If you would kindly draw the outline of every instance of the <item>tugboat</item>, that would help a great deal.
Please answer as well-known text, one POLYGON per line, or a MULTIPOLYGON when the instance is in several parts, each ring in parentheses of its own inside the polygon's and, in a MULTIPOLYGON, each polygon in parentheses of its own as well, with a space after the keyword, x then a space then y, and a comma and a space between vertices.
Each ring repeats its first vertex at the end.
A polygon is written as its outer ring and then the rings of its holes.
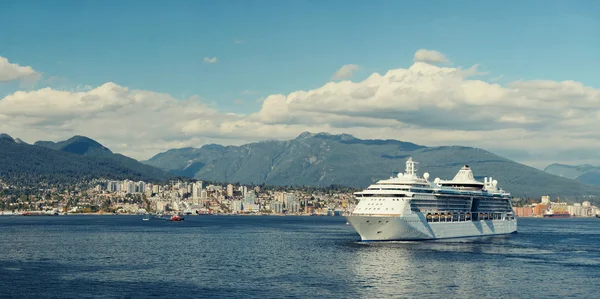
POLYGON ((175 222, 181 221, 184 221, 184 218, 179 216, 180 215, 172 215, 174 216, 170 216, 172 217, 166 221, 170 221, 175 222))

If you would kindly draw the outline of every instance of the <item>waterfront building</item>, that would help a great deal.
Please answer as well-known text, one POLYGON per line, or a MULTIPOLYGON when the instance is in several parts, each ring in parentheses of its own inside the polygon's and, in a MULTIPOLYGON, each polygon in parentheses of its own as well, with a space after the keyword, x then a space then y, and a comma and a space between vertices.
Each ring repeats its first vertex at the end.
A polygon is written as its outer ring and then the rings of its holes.
POLYGON ((516 207, 512 209, 515 211, 514 212, 517 217, 530 217, 534 215, 534 212, 532 207, 516 207))
POLYGON ((537 203, 533 208, 533 211, 535 216, 543 216, 547 208, 547 205, 541 203, 537 203))
POLYGON ((272 212, 277 213, 282 213, 283 211, 283 203, 279 201, 271 201, 270 204, 270 208, 272 212))
POLYGON ((290 204, 286 204, 287 211, 290 213, 299 213, 300 211, 300 206, 299 202, 295 201, 293 202, 288 203, 290 204))
POLYGON ((231 205, 231 211, 234 213, 238 213, 242 211, 242 202, 238 200, 233 200, 235 201, 231 201, 230 207, 231 205))
POLYGON ((550 204, 550 196, 542 196, 541 199, 541 203, 546 205, 550 204))

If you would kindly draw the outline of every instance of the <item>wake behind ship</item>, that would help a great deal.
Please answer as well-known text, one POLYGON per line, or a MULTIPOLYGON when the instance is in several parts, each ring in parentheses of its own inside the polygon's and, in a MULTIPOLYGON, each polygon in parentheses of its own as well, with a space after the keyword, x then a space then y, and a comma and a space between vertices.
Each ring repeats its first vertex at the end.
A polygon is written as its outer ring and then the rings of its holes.
POLYGON ((352 213, 347 219, 364 241, 425 240, 507 234, 517 232, 517 221, 513 213, 510 194, 497 187, 497 181, 485 178, 483 183, 475 180, 468 165, 463 166, 452 180, 441 180, 437 178, 431 183, 427 172, 421 178, 416 175, 415 163, 410 157, 406 162, 405 173, 385 180, 381 180, 362 191, 354 193, 360 201, 352 213))

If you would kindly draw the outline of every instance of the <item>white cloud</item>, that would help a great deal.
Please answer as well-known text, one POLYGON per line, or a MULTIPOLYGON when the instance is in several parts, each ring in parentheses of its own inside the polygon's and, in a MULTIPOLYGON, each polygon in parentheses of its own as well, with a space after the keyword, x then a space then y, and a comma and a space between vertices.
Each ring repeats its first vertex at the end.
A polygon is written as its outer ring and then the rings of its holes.
POLYGON ((444 54, 434 50, 420 49, 414 54, 414 61, 417 62, 423 62, 436 64, 439 63, 448 63, 449 61, 444 54))
POLYGON ((213 58, 208 57, 204 57, 204 62, 207 63, 214 64, 212 63, 217 63, 218 60, 217 57, 211 57, 213 58))
POLYGON ((17 80, 34 81, 38 80, 41 76, 41 73, 37 72, 30 66, 21 66, 17 64, 9 63, 8 59, 0 56, 0 82, 17 80))
POLYGON ((344 81, 327 83, 316 89, 295 91, 286 95, 274 94, 258 100, 262 103, 261 110, 249 115, 232 114, 212 108, 197 96, 183 99, 156 92, 130 89, 110 82, 88 90, 59 90, 48 88, 25 92, 16 92, 0 100, 0 131, 30 142, 46 139, 57 141, 79 134, 96 139, 110 148, 136 158, 146 159, 157 153, 174 147, 197 146, 207 143, 237 144, 268 139, 290 139, 304 131, 354 134, 358 138, 398 139, 426 145, 463 145, 480 147, 507 154, 511 158, 540 167, 549 162, 578 163, 582 162, 600 165, 600 158, 576 153, 593 152, 600 148, 600 132, 595 128, 600 118, 600 90, 574 81, 547 81, 541 80, 519 81, 503 85, 473 78, 479 73, 476 67, 466 69, 437 66, 420 61, 407 68, 392 69, 383 74, 374 73, 361 82, 344 81))
POLYGON ((353 64, 347 64, 343 66, 338 70, 334 74, 331 79, 334 80, 346 79, 351 77, 356 71, 360 69, 359 65, 353 64))

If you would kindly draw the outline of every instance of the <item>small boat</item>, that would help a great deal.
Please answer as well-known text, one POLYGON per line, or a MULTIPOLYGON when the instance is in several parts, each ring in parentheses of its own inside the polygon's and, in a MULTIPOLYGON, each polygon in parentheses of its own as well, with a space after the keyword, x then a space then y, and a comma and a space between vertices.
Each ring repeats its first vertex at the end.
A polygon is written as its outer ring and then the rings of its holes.
POLYGON ((145 221, 149 221, 151 218, 150 214, 146 214, 142 220, 145 221))
POLYGON ((175 222, 180 221, 184 221, 184 218, 179 216, 180 215, 174 215, 170 217, 167 221, 171 221, 175 222))

